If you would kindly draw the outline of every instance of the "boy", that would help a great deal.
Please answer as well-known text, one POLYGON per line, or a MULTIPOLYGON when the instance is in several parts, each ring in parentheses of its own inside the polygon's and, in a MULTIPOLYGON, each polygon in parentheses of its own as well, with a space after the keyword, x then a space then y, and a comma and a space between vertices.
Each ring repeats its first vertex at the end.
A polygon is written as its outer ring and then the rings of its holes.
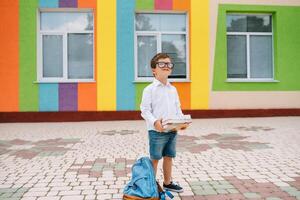
POLYGON ((162 119, 172 118, 178 116, 182 116, 183 114, 180 107, 180 102, 176 88, 168 82, 168 77, 172 72, 174 65, 171 61, 171 58, 166 53, 159 53, 153 57, 151 61, 151 67, 154 77, 153 82, 144 89, 142 100, 140 107, 141 111, 141 116, 146 120, 149 139, 150 157, 152 161, 155 173, 156 175, 158 162, 163 156, 163 173, 164 177, 163 188, 175 192, 183 192, 183 188, 179 185, 171 181, 172 165, 172 160, 176 155, 176 143, 177 133, 176 131, 164 132, 162 125, 162 119))

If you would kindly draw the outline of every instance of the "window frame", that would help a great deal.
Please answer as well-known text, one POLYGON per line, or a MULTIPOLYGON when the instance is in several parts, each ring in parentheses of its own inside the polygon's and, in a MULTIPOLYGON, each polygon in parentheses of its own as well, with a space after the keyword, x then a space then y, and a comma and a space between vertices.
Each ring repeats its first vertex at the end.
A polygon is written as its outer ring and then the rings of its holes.
POLYGON ((37 83, 67 83, 90 82, 95 82, 95 25, 95 18, 94 9, 88 9, 68 8, 41 8, 37 10, 37 83), (68 50, 67 52, 68 44, 68 34, 72 34, 74 33, 93 34, 93 71, 93 78, 76 79, 68 78, 68 50), (65 31, 51 30, 43 31, 40 29, 41 15, 44 12, 73 12, 77 13, 84 12, 88 12, 92 13, 93 17, 93 30, 77 31, 65 31), (43 35, 63 35, 63 77, 43 77, 43 44, 42 40, 43 35))
MULTIPOLYGON (((189 16, 188 12, 184 11, 136 11, 134 17, 134 69, 135 67, 134 74, 134 82, 152 82, 154 77, 139 77, 138 74, 138 63, 137 40, 138 36, 153 36, 157 37, 157 53, 161 52, 162 46, 161 36, 164 34, 170 35, 174 34, 175 35, 184 34, 186 37, 186 78, 169 78, 167 79, 171 82, 190 82, 190 73, 189 52, 189 16), (137 31, 136 28, 136 14, 184 14, 186 17, 185 26, 186 24, 186 31, 137 31)), ((149 62, 150 64, 150 59, 149 62)))
MULTIPOLYGON (((271 32, 228 32, 227 29, 227 24, 226 27, 226 41, 227 41, 227 37, 227 36, 231 35, 232 36, 245 36, 246 38, 246 52, 247 74, 247 78, 228 78, 228 66, 227 64, 226 73, 226 81, 229 82, 278 82, 275 80, 274 59, 274 32, 273 34, 274 26, 273 28, 274 22, 274 17, 272 13, 237 13, 230 12, 226 13, 226 22, 227 20, 227 15, 231 15, 252 16, 270 16, 271 18, 271 32), (272 46, 272 77, 270 78, 251 78, 250 75, 250 69, 251 65, 250 60, 250 36, 271 36, 272 46)), ((228 57, 226 53, 226 59, 228 61, 228 57)), ((227 47, 227 42, 226 43, 226 51, 227 53, 227 47)))

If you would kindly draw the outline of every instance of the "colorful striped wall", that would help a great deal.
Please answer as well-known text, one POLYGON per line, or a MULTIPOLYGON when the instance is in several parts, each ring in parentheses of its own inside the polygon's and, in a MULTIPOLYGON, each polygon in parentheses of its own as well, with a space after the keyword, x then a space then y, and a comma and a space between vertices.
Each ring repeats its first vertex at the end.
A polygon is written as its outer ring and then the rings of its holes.
POLYGON ((208 72, 209 63, 208 50, 209 46, 208 42, 209 32, 209 11, 209 0, 202 1, 192 0, 129 0, 127 1, 117 1, 117 110, 139 110, 139 107, 143 90, 149 83, 134 82, 134 15, 134 11, 186 11, 189 18, 189 48, 190 56, 191 82, 182 83, 182 82, 173 83, 179 93, 182 109, 208 109, 209 94, 208 85, 209 85, 208 72), (201 37, 192 37, 192 35, 201 35, 201 37))
MULTIPOLYGON (((1 57, 1 72, 0 74, 2 91, 7 91, 7 95, 2 95, 0 102, 0 110, 3 111, 95 111, 97 108, 97 83, 37 83, 37 59, 36 55, 37 47, 37 32, 36 28, 37 12, 37 8, 89 8, 94 9, 95 23, 97 22, 97 17, 96 0, 21 0, 17 1, 3 0, 0 3, 0 9, 1 17, 6 24, 1 24, 7 31, 1 31, 1 43, 7 46, 7 48, 1 48, 1 57), (7 30, 8 26, 11 30, 7 30)), ((97 41, 97 25, 94 31, 95 41, 97 41)), ((97 53, 97 42, 94 49, 97 53)), ((97 57, 95 61, 97 67, 97 57)), ((95 66, 95 71, 97 74, 97 69, 95 66)))
POLYGON ((116 111, 139 110, 140 103, 143 90, 150 82, 134 82, 134 19, 136 11, 175 11, 186 12, 189 19, 188 29, 190 82, 177 82, 171 83, 177 88, 180 98, 182 109, 192 110, 205 109, 260 108, 269 105, 273 108, 281 108, 300 107, 299 76, 299 60, 297 56, 299 51, 299 37, 300 30, 298 24, 300 2, 296 5, 286 3, 291 1, 276 0, 276 6, 272 5, 266 6, 260 4, 273 4, 266 0, 247 0, 240 3, 234 0, 93 0, 0 0, 0 45, 0 112, 23 112, 32 111, 36 112, 57 111, 116 111), (94 64, 94 82, 65 83, 37 83, 37 12, 39 8, 88 8, 94 11, 94 64), (224 78, 226 74, 226 12, 233 11, 248 12, 270 12, 274 13, 276 29, 275 38, 275 76, 280 82, 268 83, 228 83, 224 78), (248 101, 256 97, 257 101, 253 103, 248 101), (272 103, 265 99, 272 99, 272 103), (247 3, 252 5, 242 5, 247 3))
MULTIPOLYGON (((136 0, 136 5, 135 9, 138 11, 144 11, 163 10, 184 11, 188 13, 190 12, 190 0, 186 1, 173 0, 158 0, 148 1, 140 0, 136 0)), ((172 84, 176 87, 180 97, 181 104, 183 109, 190 109, 190 90, 191 84, 189 83, 174 83, 172 84)), ((135 88, 136 99, 135 106, 136 110, 139 110, 139 105, 140 103, 143 90, 149 83, 135 83, 135 88)), ((133 73, 132 76, 134 76, 133 73)))
POLYGON ((189 29, 189 34, 200 34, 204 37, 195 37, 189 41, 191 70, 191 82, 181 83, 173 83, 178 91, 183 109, 192 109, 207 108, 208 92, 205 87, 208 83, 206 74, 208 69, 207 57, 205 53, 208 49, 207 44, 203 45, 208 36, 208 1, 184 0, 119 0, 115 1, 95 0, 20 0, 16 1, 2 0, 0 4, 1 17, 4 22, 3 27, 9 27, 9 31, 1 33, 1 42, 6 48, 1 48, 1 79, 1 91, 9 91, 0 98, 0 111, 105 111, 128 110, 138 110, 143 89, 150 83, 134 82, 134 17, 135 11, 186 11, 190 19, 204 17, 201 25, 190 20, 189 29), (37 83, 37 8, 90 8, 94 10, 95 28, 94 32, 95 48, 95 82, 89 83, 37 83), (191 4, 195 4, 198 9, 191 10, 191 4), (6 68, 2 66, 10 66, 6 68))

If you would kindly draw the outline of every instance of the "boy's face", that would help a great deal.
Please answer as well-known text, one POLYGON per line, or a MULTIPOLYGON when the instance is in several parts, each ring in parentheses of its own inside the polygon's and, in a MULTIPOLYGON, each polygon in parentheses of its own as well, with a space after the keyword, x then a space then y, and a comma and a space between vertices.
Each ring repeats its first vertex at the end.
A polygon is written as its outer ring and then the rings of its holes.
MULTIPOLYGON (((159 64, 156 64, 156 68, 152 68, 152 72, 153 72, 156 78, 167 79, 170 74, 172 73, 172 69, 166 66, 166 65, 163 67, 162 68, 157 65, 159 64)), ((165 59, 160 59, 156 62, 159 63, 171 63, 171 60, 168 58, 163 58, 165 59)))

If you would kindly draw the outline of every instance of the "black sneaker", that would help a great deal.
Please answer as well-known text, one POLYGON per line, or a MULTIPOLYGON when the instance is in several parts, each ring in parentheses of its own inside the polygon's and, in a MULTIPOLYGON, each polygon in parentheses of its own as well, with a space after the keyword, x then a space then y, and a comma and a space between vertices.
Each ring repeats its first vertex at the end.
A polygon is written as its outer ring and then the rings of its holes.
POLYGON ((183 192, 183 188, 178 184, 176 184, 173 182, 172 181, 169 185, 165 185, 163 182, 163 186, 164 190, 172 191, 175 192, 179 193, 183 192))

